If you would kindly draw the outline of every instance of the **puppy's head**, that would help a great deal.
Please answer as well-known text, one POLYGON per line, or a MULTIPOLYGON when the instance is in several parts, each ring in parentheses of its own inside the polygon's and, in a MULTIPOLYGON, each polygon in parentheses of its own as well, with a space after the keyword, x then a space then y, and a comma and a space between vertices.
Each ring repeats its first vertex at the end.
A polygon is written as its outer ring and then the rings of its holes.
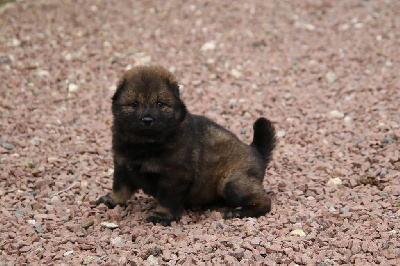
POLYGON ((158 66, 139 66, 125 72, 112 99, 112 109, 114 117, 114 130, 120 133, 129 134, 134 141, 143 142, 148 142, 161 141, 170 136, 174 133, 184 119, 187 112, 186 108, 179 95, 179 87, 173 75, 167 70, 158 66))

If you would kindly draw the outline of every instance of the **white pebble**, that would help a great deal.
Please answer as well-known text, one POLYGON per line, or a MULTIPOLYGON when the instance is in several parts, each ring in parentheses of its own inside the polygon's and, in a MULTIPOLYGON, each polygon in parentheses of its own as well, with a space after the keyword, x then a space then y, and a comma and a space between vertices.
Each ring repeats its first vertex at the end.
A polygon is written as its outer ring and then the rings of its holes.
POLYGON ((58 159, 57 157, 48 157, 47 159, 48 163, 53 163, 59 160, 58 159))
POLYGON ((120 227, 116 224, 108 222, 102 222, 100 225, 103 227, 113 229, 120 227))
POLYGON ((342 183, 341 179, 337 177, 335 178, 328 179, 330 180, 326 183, 328 184, 332 184, 330 183, 337 185, 341 185, 342 183))
POLYGON ((356 23, 354 26, 354 28, 359 29, 364 27, 364 24, 362 23, 356 23))
POLYGON ((215 50, 216 46, 216 45, 215 41, 210 41, 205 43, 204 43, 201 48, 202 52, 203 51, 215 50))
POLYGON ((339 30, 344 31, 349 29, 350 28, 349 24, 343 24, 339 26, 339 30))
POLYGON ((77 89, 79 89, 77 85, 73 83, 70 83, 68 86, 68 91, 71 92, 75 92, 79 90, 77 89))
POLYGON ((329 113, 330 117, 335 118, 343 118, 344 116, 345 115, 341 112, 337 110, 333 110, 329 113))
POLYGON ((291 230, 290 235, 297 235, 301 237, 302 237, 306 236, 305 232, 303 230, 299 229, 296 229, 292 231, 291 230))
POLYGON ((328 83, 332 83, 336 81, 337 77, 337 75, 333 72, 332 71, 328 72, 325 76, 326 80, 328 83))
POLYGON ((63 254, 64 257, 70 255, 74 253, 74 252, 75 251, 71 250, 66 252, 63 254))
POLYGON ((242 73, 235 69, 232 69, 231 72, 232 76, 234 76, 236 78, 240 78, 242 75, 242 73))
POLYGON ((148 262, 153 265, 157 265, 159 264, 158 262, 158 258, 152 255, 150 255, 147 259, 148 262))
POLYGON ((345 116, 344 118, 344 122, 347 123, 351 122, 352 118, 349 116, 345 116))
POLYGON ((284 96, 285 99, 287 100, 291 98, 293 96, 289 93, 286 93, 284 96))
POLYGON ((277 137, 281 138, 285 137, 286 133, 283 131, 278 131, 276 135, 277 135, 277 137))

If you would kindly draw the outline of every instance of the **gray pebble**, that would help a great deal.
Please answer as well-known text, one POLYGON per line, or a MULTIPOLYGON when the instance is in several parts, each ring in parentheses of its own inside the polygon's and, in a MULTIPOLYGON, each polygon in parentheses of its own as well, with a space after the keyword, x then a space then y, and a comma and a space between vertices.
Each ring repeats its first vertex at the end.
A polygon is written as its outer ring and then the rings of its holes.
POLYGON ((25 216, 24 212, 20 210, 16 210, 16 214, 20 216, 25 216))
POLYGON ((40 225, 35 227, 35 231, 38 233, 42 233, 43 231, 42 225, 41 227, 40 225))
POLYGON ((350 207, 346 206, 342 208, 341 207, 340 212, 342 214, 346 214, 350 212, 350 207))
POLYGON ((388 198, 389 196, 389 194, 388 193, 384 193, 384 192, 380 194, 381 197, 388 198))
POLYGON ((387 136, 383 141, 383 143, 389 143, 394 142, 394 140, 391 136, 387 136))
POLYGON ((2 145, 5 149, 10 150, 14 149, 14 145, 13 145, 9 143, 5 142, 3 143, 2 144, 2 145))

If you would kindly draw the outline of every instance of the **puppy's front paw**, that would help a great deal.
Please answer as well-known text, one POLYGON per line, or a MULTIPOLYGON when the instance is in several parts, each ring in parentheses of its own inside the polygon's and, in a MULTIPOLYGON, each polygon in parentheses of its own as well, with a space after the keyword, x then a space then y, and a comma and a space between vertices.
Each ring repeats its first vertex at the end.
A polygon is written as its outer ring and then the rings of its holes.
POLYGON ((241 207, 237 207, 239 208, 228 208, 224 214, 223 218, 225 219, 234 218, 243 218, 244 216, 244 215, 243 211, 241 207))
POLYGON ((113 209, 116 205, 115 206, 112 202, 112 200, 109 192, 107 195, 101 197, 96 201, 96 205, 105 204, 109 209, 113 209))
POLYGON ((171 219, 168 219, 153 215, 149 215, 151 216, 147 217, 146 222, 150 222, 154 224, 160 223, 161 225, 166 226, 170 226, 172 221, 171 219))

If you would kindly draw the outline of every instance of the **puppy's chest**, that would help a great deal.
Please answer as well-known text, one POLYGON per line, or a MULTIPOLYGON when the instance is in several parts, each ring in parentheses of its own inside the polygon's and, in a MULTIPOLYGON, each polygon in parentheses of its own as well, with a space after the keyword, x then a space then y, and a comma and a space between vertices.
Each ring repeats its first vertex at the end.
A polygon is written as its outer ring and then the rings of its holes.
POLYGON ((159 159, 153 158, 148 158, 150 159, 146 159, 139 161, 141 162, 137 162, 137 169, 140 171, 138 172, 147 173, 157 173, 161 172, 163 167, 162 163, 159 159))
POLYGON ((145 173, 158 173, 162 171, 165 168, 164 165, 165 162, 160 158, 158 158, 154 156, 150 157, 146 156, 141 157, 131 156, 127 155, 129 156, 124 156, 124 163, 128 169, 134 172, 145 173))

